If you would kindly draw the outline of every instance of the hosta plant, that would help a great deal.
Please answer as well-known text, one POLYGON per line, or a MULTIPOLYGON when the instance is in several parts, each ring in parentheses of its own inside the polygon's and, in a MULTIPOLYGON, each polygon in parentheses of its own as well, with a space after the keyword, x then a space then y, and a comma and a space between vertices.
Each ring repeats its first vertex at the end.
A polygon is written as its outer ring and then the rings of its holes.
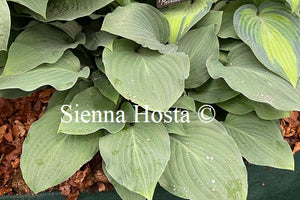
POLYGON ((51 87, 56 89, 42 118, 32 125, 23 145, 21 168, 24 179, 33 192, 38 193, 62 182, 70 177, 84 164, 100 153, 103 159, 103 170, 123 200, 135 200, 152 199, 157 184, 176 196, 191 200, 208 199, 247 199, 247 173, 243 159, 253 164, 293 170, 294 166, 293 156, 289 146, 282 138, 278 119, 289 116, 291 110, 300 110, 300 37, 299 0, 218 0, 189 0, 157 9, 155 1, 105 0, 41 0, 37 1, 13 0, 0 0, 0 97, 14 98, 31 94, 35 90, 51 87), (208 121, 200 120, 211 118, 210 112, 202 112, 203 105, 212 106, 204 111, 217 110, 216 119, 208 121))

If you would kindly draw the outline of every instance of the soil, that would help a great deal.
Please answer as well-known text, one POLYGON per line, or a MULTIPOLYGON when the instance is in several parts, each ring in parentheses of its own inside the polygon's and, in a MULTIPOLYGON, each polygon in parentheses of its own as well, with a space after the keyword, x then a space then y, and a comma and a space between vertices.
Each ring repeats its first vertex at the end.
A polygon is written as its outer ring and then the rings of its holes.
MULTIPOLYGON (((53 89, 48 89, 41 91, 37 91, 30 96, 16 99, 8 99, 0 98, 0 195, 10 195, 33 194, 24 181, 21 174, 20 165, 20 157, 22 150, 22 144, 32 123, 42 116, 49 100, 54 91, 53 89)), ((48 191, 55 191, 60 190, 63 195, 65 195, 67 200, 75 200, 78 198, 80 191, 106 191, 112 189, 113 187, 109 182, 102 170, 102 161, 100 154, 96 154, 92 160, 83 166, 71 177, 64 182, 54 187, 47 190, 48 191)), ((290 118, 281 119, 280 122, 283 132, 283 137, 290 145, 294 154, 300 150, 300 112, 293 111, 291 114, 290 118)))

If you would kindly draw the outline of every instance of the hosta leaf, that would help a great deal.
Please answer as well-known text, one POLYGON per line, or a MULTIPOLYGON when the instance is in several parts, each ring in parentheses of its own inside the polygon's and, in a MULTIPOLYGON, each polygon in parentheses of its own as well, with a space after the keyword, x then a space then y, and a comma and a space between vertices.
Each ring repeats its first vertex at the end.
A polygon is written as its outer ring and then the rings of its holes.
POLYGON ((116 118, 120 115, 116 115, 116 107, 114 103, 102 95, 98 89, 94 87, 90 87, 82 92, 78 93, 73 99, 69 105, 69 107, 66 107, 66 112, 62 118, 62 122, 60 123, 58 132, 67 134, 76 135, 86 135, 95 132, 100 129, 105 129, 113 133, 120 131, 124 127, 125 123, 117 122, 116 118), (113 111, 105 115, 105 111, 113 111), (77 120, 77 116, 77 111, 79 116, 77 120), (92 112, 95 111, 95 114, 92 112))
POLYGON ((28 135, 24 141, 20 164, 22 172, 22 175, 26 183, 33 192, 37 193, 56 185, 64 181, 70 177, 84 164, 93 158, 93 157, 98 150, 98 138, 101 137, 102 133, 96 133, 88 136, 71 136, 63 134, 57 134, 57 131, 61 118, 60 106, 56 106, 45 113, 42 118, 33 124, 30 129, 28 135))
POLYGON ((228 3, 228 1, 226 0, 220 0, 222 1, 217 1, 213 7, 212 11, 213 10, 220 11, 221 9, 225 7, 228 3))
POLYGON ((69 51, 66 51, 64 55, 54 64, 43 64, 31 70, 26 72, 13 75, 0 75, 0 89, 21 89, 25 91, 31 91, 45 85, 49 85, 53 86, 56 90, 65 90, 71 88, 76 82, 79 77, 87 78, 89 75, 89 69, 90 68, 86 67, 80 70, 80 64, 79 59, 75 56, 69 51))
POLYGON ((199 28, 206 26, 213 25, 214 25, 214 30, 216 34, 219 32, 222 21, 223 11, 210 10, 198 23, 196 23, 194 27, 199 28))
POLYGON ((193 1, 189 0, 187 1, 172 5, 167 8, 168 9, 163 10, 163 12, 167 19, 170 25, 170 31, 169 42, 172 43, 177 43, 200 19, 208 13, 212 5, 215 1, 216 0, 195 0, 193 1))
POLYGON ((183 96, 181 97, 175 102, 176 103, 171 106, 174 108, 179 108, 189 110, 194 112, 196 111, 196 107, 195 104, 194 99, 188 96, 183 96))
MULTIPOLYGON (((252 0, 254 4, 258 6, 265 1, 267 0, 252 0)), ((276 1, 277 0, 275 0, 275 1, 276 1)))
POLYGON ((71 21, 63 23, 59 21, 54 22, 50 23, 52 25, 57 27, 58 28, 59 28, 69 35, 73 40, 76 40, 77 36, 81 34, 82 30, 82 26, 75 21, 71 21))
POLYGON ((242 43, 242 41, 240 40, 229 38, 225 39, 219 39, 220 45, 220 50, 225 51, 231 51, 232 48, 237 45, 242 43))
POLYGON ((177 123, 173 121, 174 122, 168 123, 164 123, 164 124, 167 129, 168 133, 176 134, 184 136, 187 135, 187 134, 184 128, 182 123, 177 123))
POLYGON ((183 125, 187 133, 187 136, 171 135, 171 157, 166 169, 159 182, 161 186, 171 193, 180 197, 195 200, 204 199, 217 200, 234 199, 245 200, 247 195, 247 173, 238 148, 233 139, 227 133, 224 127, 216 121, 206 124, 199 121, 197 117, 193 116, 192 122, 183 125))
POLYGON ((119 94, 112 85, 109 81, 107 77, 102 73, 98 71, 94 73, 93 74, 92 79, 95 87, 97 87, 101 93, 103 95, 109 99, 117 105, 120 96, 119 94))
POLYGON ((32 94, 31 90, 30 92, 26 92, 22 90, 18 89, 6 89, 4 90, 0 90, 0 97, 6 98, 9 99, 15 99, 17 98, 30 96, 32 94))
POLYGON ((242 95, 240 95, 236 97, 225 102, 219 103, 218 106, 233 114, 242 115, 246 114, 254 110, 256 112, 257 116, 261 118, 261 119, 270 120, 278 119, 287 117, 291 116, 289 111, 283 111, 277 110, 268 104, 252 101, 242 95))
POLYGON ((249 113, 254 110, 249 104, 248 106, 248 102, 244 101, 245 97, 243 95, 239 95, 233 98, 223 102, 217 103, 218 106, 230 113, 238 115, 243 115, 249 113))
POLYGON ((46 17, 46 19, 42 18, 39 16, 32 13, 29 14, 31 14, 37 19, 41 21, 47 21, 64 20, 69 21, 82 17, 87 16, 91 14, 95 11, 106 6, 107 5, 113 1, 111 0, 89 0, 87 4, 85 0, 49 0, 47 8, 46 17))
POLYGON ((158 50, 162 53, 176 52, 175 46, 171 45, 165 45, 168 39, 170 31, 169 29, 168 22, 161 12, 152 6, 147 4, 136 3, 132 3, 123 7, 119 7, 115 9, 112 13, 106 15, 102 26, 102 30, 134 41, 135 42, 153 50, 158 50))
POLYGON ((285 80, 265 68, 255 57, 249 48, 244 44, 240 44, 233 48, 228 56, 229 62, 228 66, 226 67, 219 62, 217 58, 210 57, 207 62, 209 74, 215 79, 223 77, 227 83, 232 89, 241 93, 248 98, 254 101, 261 102, 269 104, 276 109, 288 111, 289 110, 300 110, 300 82, 295 89, 285 80))
POLYGON ((0 0, 0 51, 3 50, 7 50, 7 48, 10 32, 11 22, 10 15, 10 11, 7 3, 6 0, 0 0))
POLYGON ((87 35, 87 37, 85 45, 86 48, 93 51, 98 50, 96 49, 100 46, 105 47, 112 51, 113 44, 114 40, 118 37, 115 35, 113 35, 104 31, 98 31, 100 32, 95 32, 87 35))
POLYGON ((289 4, 292 10, 293 13, 299 6, 300 4, 300 1, 298 0, 286 0, 289 4))
POLYGON ((189 69, 189 61, 187 56, 183 53, 177 53, 161 55, 159 52, 140 47, 136 44, 130 41, 122 39, 124 40, 115 40, 113 53, 106 49, 103 54, 103 59, 106 74, 112 84, 121 95, 135 103, 143 107, 148 106, 150 110, 165 111, 169 109, 177 100, 182 95, 184 88, 184 80, 188 77, 189 69))
POLYGON ((54 92, 49 101, 48 104, 47 108, 49 109, 58 105, 63 106, 61 105, 69 104, 71 104, 70 103, 76 94, 77 94, 92 86, 92 85, 90 81, 78 81, 71 89, 62 91, 58 91, 54 92))
POLYGON ((185 83, 185 88, 194 88, 198 87, 207 81, 210 77, 207 71, 206 65, 206 61, 208 57, 214 54, 218 55, 219 47, 218 40, 214 32, 214 26, 208 26, 206 27, 200 28, 190 31, 179 41, 178 46, 178 51, 186 53, 189 57, 190 61, 190 74, 188 78, 185 83))
MULTIPOLYGON (((62 91, 55 91, 51 97, 48 103, 47 108, 48 109, 50 109, 58 105, 63 105, 64 103, 64 101, 70 90, 66 90, 62 91)), ((77 86, 75 85, 72 89, 77 86)))
POLYGON ((133 123, 135 120, 135 111, 133 107, 130 102, 124 102, 123 104, 122 102, 121 109, 122 110, 123 110, 125 114, 126 122, 133 123))
POLYGON ((273 120, 277 119, 286 118, 290 116, 291 112, 292 111, 284 111, 278 110, 274 108, 268 104, 251 101, 248 99, 246 100, 250 101, 249 105, 251 105, 254 109, 258 117, 262 119, 269 120, 273 120))
POLYGON ((116 0, 116 2, 122 6, 124 6, 133 2, 133 0, 116 0))
POLYGON ((290 147, 288 143, 283 139, 282 134, 280 130, 279 121, 268 121, 259 119, 255 114, 251 113, 243 116, 240 116, 229 114, 225 120, 224 125, 228 132, 236 142, 242 154, 242 156, 246 158, 248 162, 259 165, 265 165, 273 167, 294 170, 294 161, 292 152, 290 147))
POLYGON ((258 9, 253 5, 248 4, 241 7, 237 10, 234 16, 234 27, 238 35, 252 50, 255 55, 267 68, 289 81, 295 88, 300 75, 300 22, 298 18, 290 13, 290 11, 284 6, 278 3, 266 1, 262 3, 258 9))
POLYGON ((5 51, 0 51, 0 73, 2 73, 1 67, 4 67, 5 64, 7 59, 7 52, 5 51))
POLYGON ((238 39, 238 37, 234 29, 233 24, 233 17, 236 10, 242 5, 249 3, 251 3, 251 0, 234 0, 229 3, 223 8, 222 7, 223 13, 223 17, 221 27, 218 36, 225 39, 226 38, 233 38, 238 39))
POLYGON ((105 162, 102 162, 102 165, 103 171, 111 184, 113 185, 116 190, 116 191, 118 194, 122 199, 123 200, 145 200, 145 197, 142 196, 136 193, 129 190, 125 187, 121 185, 111 177, 109 173, 106 171, 106 167, 105 162))
POLYGON ((156 185, 166 166, 170 156, 170 143, 168 134, 166 128, 160 123, 156 124, 151 122, 149 123, 135 123, 134 126, 130 126, 115 134, 110 134, 100 139, 99 146, 101 155, 106 165, 106 169, 113 179, 126 188, 143 196, 150 200, 152 200, 153 195, 156 185))
POLYGON ((221 102, 232 98, 238 95, 239 93, 233 90, 228 86, 224 80, 220 79, 215 80, 211 79, 206 83, 202 86, 189 93, 190 98, 191 97, 195 100, 204 103, 208 103, 212 104, 221 102))
POLYGON ((9 0, 7 1, 12 1, 20 4, 26 7, 40 15, 45 18, 46 18, 46 12, 48 1, 49 0, 9 0))
POLYGON ((83 35, 79 35, 76 41, 73 41, 66 33, 59 29, 45 24, 40 24, 30 27, 21 33, 12 44, 9 50, 7 63, 4 70, 2 75, 11 75, 26 72, 44 63, 55 63, 63 54, 65 50, 71 48, 75 48, 79 44, 83 44, 85 39, 83 35))

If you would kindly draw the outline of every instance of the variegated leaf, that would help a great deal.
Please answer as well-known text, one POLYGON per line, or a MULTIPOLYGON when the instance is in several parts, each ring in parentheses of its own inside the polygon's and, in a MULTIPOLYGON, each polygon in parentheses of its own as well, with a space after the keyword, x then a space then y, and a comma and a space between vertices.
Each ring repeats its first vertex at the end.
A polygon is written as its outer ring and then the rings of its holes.
POLYGON ((215 1, 215 0, 190 0, 188 1, 173 5, 169 7, 165 10, 163 11, 168 21, 170 26, 170 30, 169 43, 174 43, 178 42, 183 35, 204 16, 208 13, 212 5, 215 1))
POLYGON ((286 0, 290 6, 292 10, 293 13, 297 8, 298 8, 300 4, 300 0, 286 0))
POLYGON ((252 50, 255 55, 265 67, 289 81, 295 88, 300 74, 300 22, 298 18, 291 14, 288 8, 281 4, 267 1, 262 3, 258 9, 254 5, 248 4, 240 7, 236 12, 234 16, 234 27, 237 34, 252 50))

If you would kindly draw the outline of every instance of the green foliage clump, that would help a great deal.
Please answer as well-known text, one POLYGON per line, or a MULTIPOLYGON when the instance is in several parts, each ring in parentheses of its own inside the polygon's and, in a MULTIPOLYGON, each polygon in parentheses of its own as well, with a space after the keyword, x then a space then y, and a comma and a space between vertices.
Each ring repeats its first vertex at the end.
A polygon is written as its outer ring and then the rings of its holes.
POLYGON ((42 118, 33 124, 23 145, 21 164, 22 175, 30 188, 37 193, 62 182, 70 177, 99 151, 103 159, 103 170, 123 200, 152 199, 157 183, 174 195, 191 200, 208 199, 246 199, 248 190, 247 173, 242 157, 252 164, 294 170, 294 159, 289 146, 282 138, 278 119, 289 116, 291 110, 300 110, 300 37, 299 0, 232 0, 190 0, 159 9, 155 7, 156 1, 90 0, 26 0, 0 0, 0 97, 12 98, 28 95, 36 90, 51 87, 56 89, 42 118), (217 118, 209 123, 199 120, 199 117, 209 117, 196 112, 205 104, 211 104, 218 110, 217 118))

